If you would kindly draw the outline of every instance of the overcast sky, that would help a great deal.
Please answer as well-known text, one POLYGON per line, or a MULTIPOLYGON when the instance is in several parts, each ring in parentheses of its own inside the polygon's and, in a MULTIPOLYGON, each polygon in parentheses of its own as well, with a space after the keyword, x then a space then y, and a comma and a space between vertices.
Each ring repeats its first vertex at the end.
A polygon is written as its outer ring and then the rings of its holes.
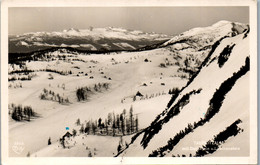
POLYGON ((147 32, 154 32, 172 35, 178 34, 195 27, 202 27, 211 25, 221 20, 225 20, 244 23, 249 23, 249 7, 83 7, 81 8, 77 7, 73 8, 63 7, 57 7, 51 8, 47 7, 43 8, 27 7, 29 8, 9 8, 9 34, 20 34, 28 32, 47 31, 60 31, 71 28, 84 29, 91 27, 109 27, 107 26, 119 27, 135 30, 141 30, 147 32))

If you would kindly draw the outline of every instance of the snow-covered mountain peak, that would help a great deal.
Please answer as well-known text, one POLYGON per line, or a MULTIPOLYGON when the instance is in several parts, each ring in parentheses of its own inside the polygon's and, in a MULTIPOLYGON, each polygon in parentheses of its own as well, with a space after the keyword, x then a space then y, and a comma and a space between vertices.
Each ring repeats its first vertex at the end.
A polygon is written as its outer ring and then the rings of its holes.
POLYGON ((80 30, 78 29, 72 28, 68 28, 70 29, 66 29, 62 31, 63 33, 70 32, 80 32, 80 30))
POLYGON ((224 20, 220 20, 222 21, 219 21, 211 26, 216 27, 220 27, 225 25, 233 23, 230 21, 224 20))
POLYGON ((197 47, 197 49, 200 49, 206 46, 211 45, 216 41, 221 38, 225 36, 232 36, 243 33, 245 30, 249 28, 248 25, 243 24, 239 23, 235 23, 228 21, 219 21, 211 26, 205 27, 200 27, 194 28, 182 33, 179 35, 174 37, 162 45, 163 46, 171 45, 175 43, 179 43, 180 42, 189 40, 191 45, 193 42, 197 47))

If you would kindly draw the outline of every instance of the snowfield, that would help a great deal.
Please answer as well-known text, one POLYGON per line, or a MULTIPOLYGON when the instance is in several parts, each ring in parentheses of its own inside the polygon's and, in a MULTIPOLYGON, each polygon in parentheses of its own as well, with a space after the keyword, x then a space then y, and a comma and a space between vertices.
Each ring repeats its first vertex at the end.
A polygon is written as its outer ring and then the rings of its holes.
MULTIPOLYGON (((172 56, 159 54, 160 49, 152 52, 130 53, 126 53, 107 55, 94 55, 88 56, 78 55, 77 58, 88 62, 76 61, 73 64, 61 61, 54 61, 48 62, 38 61, 28 62, 26 65, 28 69, 39 70, 42 68, 69 70, 76 74, 63 76, 55 73, 36 72, 37 76, 30 81, 22 81, 22 88, 9 88, 9 103, 27 105, 31 105, 36 112, 40 114, 40 117, 30 122, 22 122, 18 123, 10 119, 10 144, 19 141, 23 141, 26 147, 22 155, 15 155, 10 148, 11 155, 20 156, 24 156, 28 152, 32 153, 37 151, 44 147, 47 147, 47 141, 49 137, 56 141, 66 132, 65 127, 74 128, 78 117, 81 121, 106 117, 109 112, 116 112, 121 113, 123 109, 129 110, 132 104, 135 112, 140 119, 139 128, 146 128, 152 120, 166 105, 171 96, 168 93, 169 89, 176 87, 180 88, 186 84, 188 78, 181 78, 177 75, 186 73, 177 73, 178 67, 172 66, 165 68, 160 68, 159 63, 172 56), (83 86, 91 86, 99 82, 107 82, 111 84, 110 90, 93 94, 90 99, 84 102, 78 102, 75 95, 76 88, 83 86), (68 105, 62 105, 56 102, 40 99, 40 95, 44 88, 54 91, 63 96, 68 97, 71 103, 68 105), (133 102, 133 96, 139 91, 144 95, 149 95, 160 93, 160 96, 144 100, 140 100, 133 102), (48 80, 49 74, 53 75, 54 79, 48 80), (154 62, 143 62, 147 58, 154 62), (65 83, 65 91, 60 87, 65 83), (32 133, 34 137, 33 144, 31 137, 32 133), (145 82, 148 86, 142 86, 145 82), (165 82, 165 86, 160 84, 165 82), (90 79, 91 75, 95 78, 90 79), (80 73, 81 71, 84 71, 84 74, 80 73), (113 64, 115 60, 117 64, 113 64), (107 79, 111 76, 111 80, 107 79), (104 74, 99 73, 104 71, 104 74), (99 62, 96 64, 92 62, 99 62), (120 102, 125 99, 123 103, 120 102)), ((10 82, 11 85, 17 82, 10 82)))
MULTIPOLYGON (((84 157, 147 156, 167 145, 168 141, 190 124, 198 122, 204 118, 209 110, 210 102, 216 92, 224 82, 233 76, 241 69, 249 55, 249 27, 238 23, 233 23, 226 21, 220 21, 212 26, 203 28, 195 28, 171 39, 163 44, 151 49, 130 52, 126 51, 97 54, 89 54, 69 50, 63 47, 71 47, 71 45, 63 45, 61 49, 43 52, 42 54, 33 54, 31 58, 20 63, 9 63, 9 155, 13 157, 22 157, 26 156, 39 157, 84 157), (109 114, 121 114, 125 108, 128 118, 132 107, 134 116, 138 117, 138 131, 124 136, 114 135, 116 136, 86 133, 80 133, 81 125, 75 124, 78 119, 84 126, 90 121, 94 121, 101 118, 103 122, 108 118, 109 114), (14 121, 12 114, 16 105, 31 106, 37 115, 29 121, 14 121), (83 87, 88 87, 92 89, 85 101, 80 101, 76 91, 83 87), (12 147, 18 142, 22 142, 25 146, 23 152, 17 153, 12 147), (65 149, 61 143, 61 137, 68 132, 72 134, 74 128, 77 132, 74 136, 66 137, 64 141, 65 149), (93 90, 97 84, 109 84, 108 89, 93 90), (169 117, 176 105, 181 112, 169 117), (185 95, 189 95, 188 100, 179 103, 185 95), (148 140, 146 148, 143 144, 148 140), (120 143, 122 149, 117 149, 120 143), (50 137, 51 144, 47 145, 50 137), (159 122, 163 122, 158 129, 159 122), (157 133, 152 131, 159 129, 157 133), (132 139, 135 135, 136 139, 132 139)), ((249 71, 236 80, 234 85, 225 95, 219 111, 207 122, 187 134, 170 150, 163 151, 164 156, 195 156, 198 149, 225 129, 238 119, 242 121, 238 126, 242 130, 235 136, 230 136, 215 152, 204 156, 249 156, 249 71), (229 152, 231 147, 237 147, 236 151, 229 152)), ((73 36, 81 37, 95 34, 92 40, 97 40, 103 36, 110 38, 117 37, 138 40, 150 36, 156 38, 158 34, 147 34, 140 31, 131 31, 119 28, 96 28, 85 30, 70 29, 62 32, 54 32, 50 34, 64 37, 73 36)), ((41 32, 17 36, 17 42, 27 36, 40 37, 46 33, 41 32)), ((123 48, 136 49, 132 45, 126 42, 115 42, 114 45, 123 48)), ((86 43, 72 45, 98 50, 96 45, 86 43)), ((110 43, 102 43, 103 47, 109 48, 110 43)), ((39 38, 36 43, 41 45, 39 38)), ((20 44, 25 45, 23 40, 20 44)), ((161 38, 166 37, 160 34, 161 38)))

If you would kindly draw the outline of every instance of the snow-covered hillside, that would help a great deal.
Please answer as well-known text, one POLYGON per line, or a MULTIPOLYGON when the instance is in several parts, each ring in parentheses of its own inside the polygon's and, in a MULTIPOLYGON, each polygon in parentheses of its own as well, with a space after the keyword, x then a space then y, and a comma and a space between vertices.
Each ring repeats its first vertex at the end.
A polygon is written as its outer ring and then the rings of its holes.
POLYGON ((106 28, 101 28, 79 29, 75 29, 73 28, 66 30, 55 32, 41 32, 27 33, 19 35, 9 35, 9 52, 14 53, 30 52, 38 50, 46 49, 54 47, 71 47, 76 48, 82 50, 134 50, 148 45, 152 45, 157 43, 161 43, 170 39, 170 36, 165 35, 161 34, 151 33, 146 33, 141 31, 133 30, 128 30, 121 28, 117 28, 110 27, 106 28))
POLYGON ((237 120, 243 121, 238 125, 239 129, 232 131, 238 131, 237 135, 232 137, 232 132, 227 132, 231 134, 227 139, 217 144, 220 149, 210 151, 206 149, 206 155, 211 156, 242 156, 248 156, 249 152, 249 42, 248 31, 239 35, 222 38, 213 45, 211 51, 203 63, 199 72, 192 77, 187 84, 177 96, 173 96, 167 107, 167 109, 157 116, 155 120, 144 130, 132 139, 132 144, 118 156, 200 156, 198 151, 199 147, 203 148, 209 140, 213 140, 220 132, 224 130, 237 120), (235 148, 231 153, 232 148, 235 148))
MULTIPOLYGON (((164 44, 158 44, 135 51, 124 51, 101 53, 89 53, 75 50, 79 46, 94 50, 101 48, 91 43, 63 43, 62 48, 58 47, 52 50, 40 51, 30 54, 18 54, 16 58, 9 56, 8 80, 9 88, 9 156, 130 156, 210 156, 203 147, 210 140, 217 143, 219 148, 225 148, 236 147, 241 149, 235 152, 229 152, 223 149, 215 151, 213 155, 222 156, 228 153, 232 156, 245 156, 249 153, 248 140, 238 143, 239 139, 248 139, 249 133, 248 125, 249 117, 249 26, 225 21, 221 21, 209 27, 193 29, 173 38, 164 44), (13 147, 18 143, 25 146, 23 151, 17 152, 13 147), (230 136, 230 128, 235 136, 230 136), (206 136, 203 132, 207 132, 206 136)), ((86 30, 69 29, 62 32, 42 33, 32 33, 10 38, 10 42, 18 42, 20 46, 26 47, 31 50, 30 45, 36 41, 38 45, 55 43, 48 43, 44 41, 49 36, 63 37, 58 41, 64 41, 92 34, 97 45, 108 48, 113 44, 123 48, 137 48, 130 42, 115 42, 114 37, 129 41, 149 43, 144 40, 147 36, 149 41, 157 38, 161 41, 166 36, 154 34, 148 34, 138 31, 130 31, 118 28, 93 28, 86 30), (105 36, 106 40, 101 42, 102 36, 105 36)))
POLYGON ((249 26, 244 24, 227 21, 220 21, 208 27, 201 27, 192 29, 174 37, 168 41, 157 47, 164 47, 168 50, 174 53, 176 57, 175 58, 185 57, 186 58, 179 59, 180 63, 184 65, 186 71, 190 72, 194 72, 198 71, 198 68, 206 57, 212 48, 213 44, 220 39, 226 36, 234 36, 242 33, 249 29, 249 26))
MULTIPOLYGON (((211 26, 205 27, 197 27, 182 33, 181 34, 174 37, 168 41, 162 44, 162 46, 171 45, 182 41, 183 43, 185 40, 185 44, 187 45, 187 47, 181 47, 185 49, 187 49, 188 46, 191 47, 197 46, 197 50, 205 48, 209 46, 213 42, 219 39, 224 36, 229 35, 235 36, 235 35, 243 33, 245 30, 249 28, 248 25, 243 24, 236 22, 236 23, 228 21, 219 21, 211 26)), ((179 47, 175 45, 177 50, 178 48, 179 47)))

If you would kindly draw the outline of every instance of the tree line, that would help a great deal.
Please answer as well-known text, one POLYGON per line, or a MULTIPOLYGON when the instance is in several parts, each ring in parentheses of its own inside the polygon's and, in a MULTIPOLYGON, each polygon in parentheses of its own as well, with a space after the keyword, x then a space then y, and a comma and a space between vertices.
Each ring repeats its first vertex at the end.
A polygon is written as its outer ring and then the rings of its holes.
POLYGON ((165 151, 171 151, 178 142, 183 138, 184 138, 184 136, 193 131, 194 127, 194 126, 189 123, 187 127, 186 126, 184 130, 182 130, 175 135, 174 138, 170 138, 170 139, 165 146, 161 147, 158 149, 154 151, 153 150, 151 154, 149 154, 149 157, 154 157, 158 156, 161 157, 165 156, 165 151))
MULTIPOLYGON (((78 126, 80 126, 79 133, 83 134, 83 133, 95 135, 119 136, 129 135, 138 132, 139 128, 138 125, 139 127, 138 115, 133 113, 133 107, 131 106, 128 113, 125 109, 124 109, 122 113, 118 114, 112 113, 108 113, 107 118, 104 119, 100 118, 97 120, 92 120, 88 121, 84 124, 80 122, 80 118, 79 120, 78 118, 75 124, 78 126)), ((76 136, 77 132, 74 128, 72 132, 73 136, 76 136)))
POLYGON ((16 105, 12 104, 9 111, 9 115, 11 115, 11 118, 16 121, 23 121, 25 120, 30 121, 32 117, 36 117, 37 116, 35 112, 34 111, 31 106, 26 106, 22 107, 22 105, 16 105))
MULTIPOLYGON (((43 91, 44 92, 40 94, 40 99, 45 100, 50 100, 55 101, 61 104, 66 104, 70 103, 69 99, 67 98, 69 97, 65 98, 61 96, 59 96, 61 95, 57 93, 57 95, 54 91, 48 90, 44 88, 43 91)), ((65 90, 65 87, 64 88, 65 90)))
POLYGON ((62 75, 68 75, 72 74, 72 71, 71 70, 67 71, 59 71, 55 69, 40 69, 40 71, 43 71, 56 73, 62 75))
POLYGON ((218 64, 220 68, 223 66, 228 59, 232 51, 232 50, 236 44, 232 44, 234 45, 229 46, 231 45, 227 45, 220 54, 218 58, 218 64))
POLYGON ((76 91, 77 100, 80 101, 84 101, 88 99, 89 95, 93 93, 94 92, 101 92, 103 89, 108 90, 110 85, 109 83, 97 83, 99 84, 94 84, 94 87, 87 87, 89 86, 81 87, 77 88, 76 91))
POLYGON ((157 134, 162 128, 163 124, 167 123, 170 119, 179 114, 181 110, 185 105, 189 103, 190 96, 193 95, 200 93, 200 91, 203 89, 197 89, 199 90, 194 90, 184 95, 183 96, 170 110, 165 109, 162 113, 158 115, 154 121, 152 122, 150 126, 145 129, 144 134, 144 135, 141 141, 141 145, 145 148, 149 145, 148 144, 155 134, 157 134), (163 118, 161 117, 166 116, 163 118))
POLYGON ((205 155, 214 153, 219 147, 221 144, 225 143, 225 142, 229 137, 234 136, 235 136, 242 131, 244 130, 240 128, 237 125, 242 122, 240 119, 238 119, 223 131, 216 135, 213 140, 209 140, 206 144, 207 145, 204 145, 197 150, 195 156, 198 157, 205 156, 205 155))
POLYGON ((179 93, 181 91, 177 88, 172 88, 171 90, 170 88, 168 94, 175 95, 179 93))

